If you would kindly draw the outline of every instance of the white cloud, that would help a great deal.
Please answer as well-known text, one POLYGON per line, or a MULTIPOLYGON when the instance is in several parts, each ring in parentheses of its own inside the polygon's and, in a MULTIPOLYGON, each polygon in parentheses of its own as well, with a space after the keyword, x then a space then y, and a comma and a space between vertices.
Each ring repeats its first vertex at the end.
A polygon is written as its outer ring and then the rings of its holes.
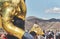
POLYGON ((41 18, 45 20, 47 20, 51 18, 43 17, 39 17, 41 18))
POLYGON ((43 18, 41 19, 47 20, 50 18, 43 18))
POLYGON ((44 12, 49 13, 60 13, 60 8, 56 7, 48 9, 44 12))

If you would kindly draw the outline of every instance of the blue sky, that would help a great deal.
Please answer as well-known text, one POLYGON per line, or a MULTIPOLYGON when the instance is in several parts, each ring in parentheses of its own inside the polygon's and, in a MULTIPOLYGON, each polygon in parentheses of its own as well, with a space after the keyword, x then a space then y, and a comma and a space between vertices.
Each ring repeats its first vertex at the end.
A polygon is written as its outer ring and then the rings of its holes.
POLYGON ((48 19, 53 18, 60 19, 60 0, 26 0, 27 13, 26 17, 33 16, 35 16, 39 18, 48 19))

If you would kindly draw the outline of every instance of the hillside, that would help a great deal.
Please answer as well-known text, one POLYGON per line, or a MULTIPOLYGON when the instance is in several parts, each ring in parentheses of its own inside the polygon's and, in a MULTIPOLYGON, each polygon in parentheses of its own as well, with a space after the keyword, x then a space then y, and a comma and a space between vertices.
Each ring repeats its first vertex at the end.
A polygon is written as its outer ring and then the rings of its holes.
POLYGON ((40 27, 44 30, 50 30, 48 29, 55 31, 60 31, 60 19, 56 19, 54 18, 47 20, 39 18, 32 16, 26 18, 26 22, 25 25, 26 29, 30 29, 33 25, 34 23, 38 23, 36 24, 40 25, 40 27))

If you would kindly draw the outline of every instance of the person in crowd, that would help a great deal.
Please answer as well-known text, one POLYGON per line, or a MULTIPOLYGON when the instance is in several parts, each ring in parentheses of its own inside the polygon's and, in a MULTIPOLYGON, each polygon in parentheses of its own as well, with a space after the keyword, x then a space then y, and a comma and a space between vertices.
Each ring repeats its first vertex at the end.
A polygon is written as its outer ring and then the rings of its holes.
POLYGON ((57 32, 56 35, 56 39, 60 39, 60 32, 57 32))
POLYGON ((33 39, 38 39, 37 36, 37 34, 33 31, 30 32, 30 34, 35 38, 33 39))
POLYGON ((1 39, 7 39, 6 34, 1 34, 1 39))
POLYGON ((48 31, 46 34, 46 39, 54 39, 54 32, 52 31, 48 31))

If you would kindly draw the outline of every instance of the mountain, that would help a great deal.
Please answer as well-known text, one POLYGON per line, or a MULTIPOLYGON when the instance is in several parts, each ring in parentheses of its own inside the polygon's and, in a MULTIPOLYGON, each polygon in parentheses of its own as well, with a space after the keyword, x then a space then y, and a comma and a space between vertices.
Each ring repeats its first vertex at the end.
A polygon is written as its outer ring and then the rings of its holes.
POLYGON ((27 17, 25 23, 26 21, 25 26, 27 28, 24 28, 30 30, 35 23, 39 25, 43 30, 47 30, 51 29, 55 31, 56 33, 56 31, 60 31, 60 19, 50 18, 52 19, 45 20, 47 19, 38 18, 34 16, 29 16, 31 17, 27 17))
POLYGON ((53 22, 51 21, 56 22, 60 22, 60 19, 57 19, 53 18, 49 20, 49 21, 53 22))
POLYGON ((39 18, 32 16, 26 18, 28 19, 26 20, 31 21, 35 21, 36 20, 40 22, 60 22, 60 19, 58 19, 52 18, 47 20, 45 19, 39 18))

